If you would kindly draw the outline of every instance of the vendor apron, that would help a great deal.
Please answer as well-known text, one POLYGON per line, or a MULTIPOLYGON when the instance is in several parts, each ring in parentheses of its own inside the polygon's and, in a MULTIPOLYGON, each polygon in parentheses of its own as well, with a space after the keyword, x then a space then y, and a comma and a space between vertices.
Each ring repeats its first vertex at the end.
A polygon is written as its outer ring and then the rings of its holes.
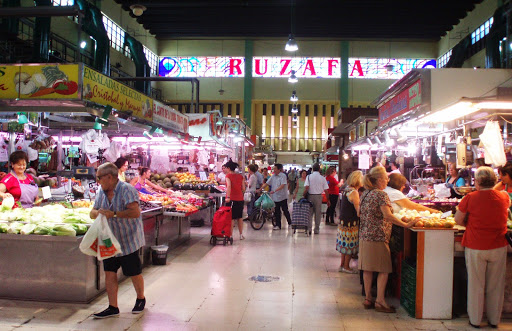
POLYGON ((21 193, 21 195, 19 201, 21 204, 23 208, 29 208, 33 207, 34 202, 38 195, 38 185, 33 182, 30 184, 25 184, 21 183, 17 176, 13 173, 13 175, 18 181, 20 187, 21 193))

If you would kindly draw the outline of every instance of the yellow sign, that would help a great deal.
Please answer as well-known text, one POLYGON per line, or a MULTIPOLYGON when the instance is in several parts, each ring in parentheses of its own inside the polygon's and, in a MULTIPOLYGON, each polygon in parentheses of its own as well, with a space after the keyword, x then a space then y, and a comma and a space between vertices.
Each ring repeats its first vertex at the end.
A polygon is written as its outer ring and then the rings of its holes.
POLYGON ((3 87, 0 98, 5 99, 14 99, 18 98, 23 99, 78 99, 79 93, 78 94, 79 87, 78 83, 79 69, 79 65, 42 65, 38 64, 34 65, 29 64, 25 65, 16 65, 0 66, 0 83, 3 87))
POLYGON ((83 100, 87 100, 102 105, 109 105, 120 111, 131 111, 133 116, 150 121, 152 121, 152 115, 153 103, 152 99, 141 93, 114 80, 89 68, 84 66, 83 87, 83 100))
POLYGON ((17 87, 15 79, 16 74, 20 72, 20 66, 0 65, 0 99, 15 99, 19 97, 19 93, 17 87))

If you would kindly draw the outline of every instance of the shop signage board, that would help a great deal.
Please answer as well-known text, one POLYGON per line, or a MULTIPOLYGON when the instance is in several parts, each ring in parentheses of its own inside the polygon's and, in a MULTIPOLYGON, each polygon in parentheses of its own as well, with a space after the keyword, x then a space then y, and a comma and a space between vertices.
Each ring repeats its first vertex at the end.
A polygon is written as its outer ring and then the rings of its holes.
POLYGON ((80 100, 79 68, 78 64, 25 64, 23 65, 0 65, 0 99, 16 99, 35 100, 48 99, 57 100, 61 99, 70 100, 80 100))
POLYGON ((381 107, 379 109, 379 126, 380 126, 402 115, 415 108, 421 104, 421 80, 418 79, 409 87, 393 98, 387 102, 381 107))
POLYGON ((153 122, 166 128, 171 129, 175 131, 184 133, 188 133, 189 121, 188 117, 182 114, 171 107, 162 103, 157 101, 153 101, 153 122))
POLYGON ((152 121, 153 107, 153 100, 147 96, 102 74, 84 66, 83 81, 83 100, 87 100, 102 105, 109 105, 119 111, 131 111, 133 116, 148 121, 152 121))

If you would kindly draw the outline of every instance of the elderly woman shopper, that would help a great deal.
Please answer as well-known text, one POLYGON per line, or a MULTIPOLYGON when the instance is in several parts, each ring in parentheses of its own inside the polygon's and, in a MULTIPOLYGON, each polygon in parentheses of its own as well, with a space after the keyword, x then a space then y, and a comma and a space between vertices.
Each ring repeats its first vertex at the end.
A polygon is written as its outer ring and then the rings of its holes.
POLYGON ((358 229, 359 223, 360 201, 358 190, 363 186, 362 182, 363 176, 362 172, 358 170, 351 173, 350 174, 347 179, 347 186, 342 195, 341 202, 340 223, 338 226, 338 231, 336 244, 336 248, 339 253, 341 253, 341 261, 339 269, 340 272, 351 273, 358 273, 358 271, 350 268, 349 266, 352 255, 357 254, 358 250, 359 238, 358 229))
POLYGON ((406 223, 397 218, 393 215, 391 203, 387 194, 383 191, 386 187, 389 179, 385 168, 380 165, 371 169, 368 174, 364 177, 363 184, 366 191, 361 195, 360 214, 360 233, 358 264, 359 269, 363 271, 363 278, 366 297, 363 305, 365 309, 375 308, 377 312, 392 313, 396 313, 395 308, 389 306, 385 300, 385 290, 388 278, 388 274, 392 272, 392 266, 389 246, 392 224, 409 228, 414 225, 414 221, 406 223), (377 283, 377 299, 373 301, 371 293, 373 276, 373 272, 378 272, 377 283))
POLYGON ((387 186, 384 190, 388 195, 395 213, 399 211, 403 208, 416 210, 419 211, 430 211, 431 213, 435 213, 440 212, 434 209, 426 207, 420 204, 415 203, 409 200, 402 192, 405 187, 407 181, 405 177, 398 173, 391 173, 389 176, 389 181, 387 186))
POLYGON ((485 299, 486 314, 490 326, 495 328, 499 324, 504 300, 505 276, 508 244, 506 239, 508 210, 510 206, 510 200, 507 193, 492 189, 496 184, 496 175, 491 167, 479 167, 474 178, 477 191, 467 194, 460 203, 454 219, 457 224, 467 226, 461 243, 465 248, 465 257, 468 276, 468 291, 467 308, 470 326, 478 328, 481 324, 485 299))

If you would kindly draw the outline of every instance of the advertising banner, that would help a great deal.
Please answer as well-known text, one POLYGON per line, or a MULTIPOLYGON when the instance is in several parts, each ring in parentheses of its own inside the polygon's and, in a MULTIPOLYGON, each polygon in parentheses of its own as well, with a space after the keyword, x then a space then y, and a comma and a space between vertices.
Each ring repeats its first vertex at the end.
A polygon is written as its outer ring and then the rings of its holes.
POLYGON ((413 109, 421 104, 421 80, 417 80, 408 88, 384 104, 379 110, 379 125, 382 125, 392 120, 397 117, 402 115, 413 109))
POLYGON ((75 64, 52 65, 40 64, 28 64, 26 65, 0 65, 0 99, 25 99, 30 100, 53 99, 80 100, 79 81, 79 65, 75 64))
POLYGON ((145 95, 104 75, 84 66, 83 87, 83 100, 87 100, 102 105, 109 105, 119 111, 131 111, 133 116, 152 122, 153 104, 153 100, 145 95))
POLYGON ((153 122, 166 128, 174 130, 180 132, 184 133, 188 133, 189 121, 187 116, 182 114, 171 107, 162 103, 157 101, 153 101, 153 122))

